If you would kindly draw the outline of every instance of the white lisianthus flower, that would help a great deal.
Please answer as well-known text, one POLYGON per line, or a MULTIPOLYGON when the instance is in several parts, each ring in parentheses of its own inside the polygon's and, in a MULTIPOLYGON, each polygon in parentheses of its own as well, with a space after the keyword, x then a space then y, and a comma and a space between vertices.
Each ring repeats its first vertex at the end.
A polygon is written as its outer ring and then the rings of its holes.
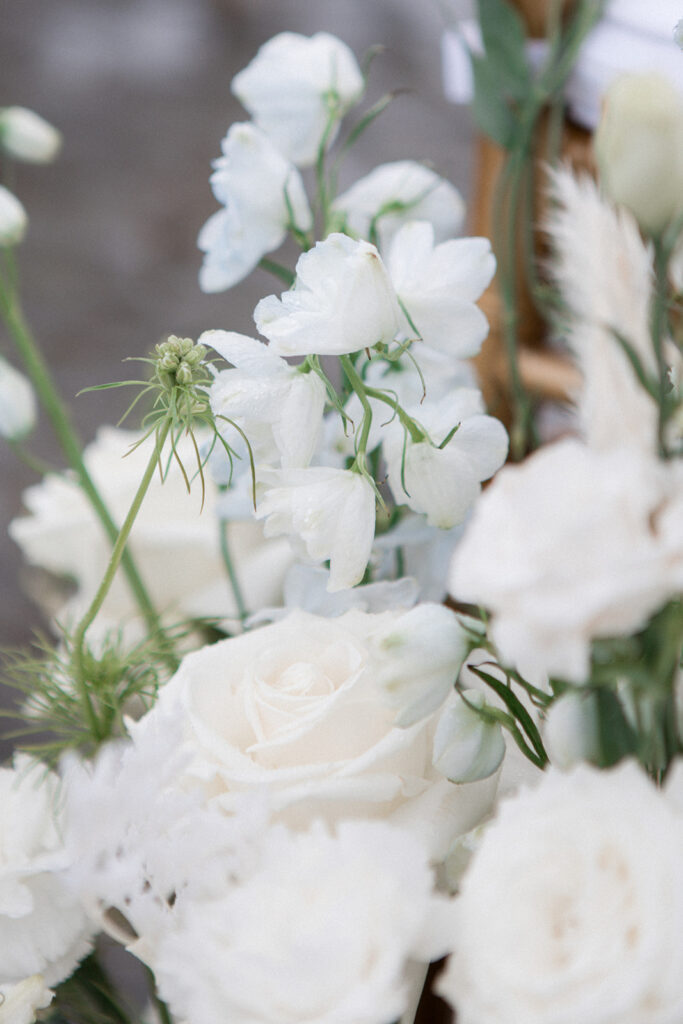
POLYGON ((32 1024, 36 1019, 37 1011, 48 1007, 53 997, 54 993, 47 988, 41 975, 34 974, 15 984, 5 985, 0 985, 0 1024, 32 1024))
POLYGON ((651 614, 683 588, 683 468, 675 460, 665 463, 646 458, 629 448, 599 454, 571 439, 543 448, 519 466, 504 468, 482 497, 451 565, 450 592, 458 599, 484 605, 493 613, 492 638, 504 660, 516 666, 528 679, 547 673, 581 684, 588 675, 591 640, 596 637, 627 634, 643 626, 651 614))
POLYGON ((453 611, 442 605, 424 602, 404 613, 379 629, 372 639, 372 646, 376 654, 375 676, 390 705, 396 709, 396 724, 403 727, 411 725, 430 714, 442 705, 455 683, 461 666, 469 648, 468 634, 453 611))
POLYGON ((376 234, 380 251, 387 254, 393 238, 400 227, 408 221, 428 221, 433 225, 437 244, 460 232, 464 219, 465 207, 459 192, 451 184, 427 167, 414 161, 406 160, 380 165, 337 198, 333 204, 333 210, 343 219, 354 234, 367 239, 376 234))
POLYGON ((258 330, 269 340, 272 350, 283 356, 307 355, 312 353, 341 355, 393 341, 399 326, 399 306, 389 276, 376 248, 368 242, 354 240, 343 234, 332 234, 300 256, 296 266, 296 278, 293 288, 278 299, 274 294, 263 299, 256 306, 254 317, 258 330))
POLYGON ((371 483, 363 476, 353 471, 326 467, 311 467, 302 469, 268 471, 262 475, 266 489, 258 503, 256 517, 265 520, 264 535, 271 538, 285 534, 301 539, 309 558, 317 562, 330 560, 330 576, 327 590, 332 592, 354 586, 361 581, 369 559, 375 530, 375 494, 371 483))
MULTIPOLYGON (((475 303, 490 283, 495 272, 496 263, 489 241, 483 238, 451 239, 435 246, 433 225, 424 221, 412 221, 402 226, 393 239, 387 258, 387 265, 394 288, 425 344, 441 350, 458 359, 470 358, 478 353, 489 329, 487 319, 475 303)), ((413 334, 413 327, 405 321, 404 330, 409 337, 413 334)))
POLYGON ((247 67, 236 75, 232 82, 232 90, 252 116, 254 121, 284 156, 298 166, 306 167, 314 163, 321 145, 329 146, 334 140, 338 123, 347 111, 361 97, 364 86, 363 78, 353 53, 346 44, 328 33, 320 32, 309 38, 292 32, 283 32, 265 43, 247 67), (332 129, 325 134, 332 114, 336 123, 332 129))
POLYGON ((35 393, 31 384, 26 376, 0 356, 0 436, 13 440, 20 440, 32 431, 35 425, 37 413, 35 393))
POLYGON ((55 159, 61 147, 62 139, 60 132, 34 111, 17 106, 0 109, 0 145, 8 155, 15 159, 31 163, 46 164, 55 159))
POLYGON ((28 219, 26 211, 22 203, 5 187, 0 184, 0 247, 10 247, 18 244, 23 240, 28 224, 28 219))
POLYGON ((543 742, 551 763, 555 766, 563 770, 573 767, 577 762, 596 759, 600 750, 598 729, 599 725, 597 699, 595 693, 582 691, 571 690, 554 700, 546 712, 543 733, 543 742))
POLYGON ((91 931, 80 903, 65 885, 64 874, 69 865, 69 858, 61 837, 64 822, 58 807, 59 778, 44 767, 24 755, 16 755, 13 768, 0 768, 0 950, 0 985, 17 984, 35 974, 41 974, 46 985, 54 985, 69 976, 78 962, 89 951, 91 931))
POLYGON ((657 73, 622 75, 608 89, 603 103, 602 116, 595 135, 595 149, 602 187, 612 200, 628 208, 646 233, 656 235, 679 216, 683 208, 683 100, 678 89, 669 79, 657 73))
POLYGON ((453 693, 439 718, 434 738, 433 763, 436 769, 453 782, 466 783, 489 777, 499 768, 505 754, 506 746, 501 726, 497 723, 485 722, 474 708, 485 708, 486 700, 481 690, 467 689, 461 693, 453 693))
POLYGON ((488 811, 496 786, 488 781, 464 787, 453 786, 431 767, 434 714, 408 728, 398 728, 376 681, 371 636, 396 619, 397 613, 368 614, 353 610, 333 620, 297 611, 276 623, 206 647, 185 657, 176 675, 164 686, 153 709, 131 728, 137 744, 142 745, 160 717, 181 723, 190 764, 177 783, 185 790, 194 782, 202 785, 212 805, 231 813, 241 798, 267 790, 274 815, 290 827, 303 828, 318 816, 332 823, 351 817, 390 819, 425 836, 433 856, 442 856, 454 836, 472 827, 488 811))
POLYGON ((508 436, 501 422, 483 413, 483 405, 480 393, 473 389, 463 389, 433 405, 427 403, 414 413, 429 432, 434 444, 427 440, 419 442, 408 439, 404 449, 403 430, 394 422, 383 444, 388 470, 388 481, 396 501, 426 515, 430 525, 446 529, 462 523, 481 491, 481 482, 493 475, 504 463, 508 448, 508 436), (459 427, 443 448, 439 447, 457 423, 459 427))
POLYGON ((265 425, 270 427, 271 445, 278 454, 283 468, 304 467, 310 463, 321 433, 325 398, 325 385, 315 373, 302 373, 277 355, 260 341, 232 332, 215 330, 204 332, 199 343, 211 346, 235 368, 217 372, 210 390, 211 406, 221 433, 229 429, 229 425, 217 417, 223 416, 238 423, 249 438, 262 432, 265 425))
POLYGON ((202 1024, 228 1019, 234 1024, 273 1021, 284 1024, 308 1021, 318 1024, 375 1024, 400 1019, 407 1006, 409 995, 409 961, 427 962, 444 954, 451 908, 445 899, 433 894, 433 879, 425 846, 412 834, 379 822, 348 821, 340 823, 333 837, 318 822, 309 832, 295 835, 277 827, 268 831, 252 877, 205 902, 185 902, 179 909, 179 925, 164 936, 155 958, 154 969, 160 993, 176 1018, 202 1024))
MULTIPOLYGON (((217 491, 207 473, 203 509, 201 489, 196 481, 189 495, 179 467, 172 460, 163 485, 156 473, 131 533, 130 547, 156 607, 177 621, 178 615, 219 617, 234 621, 239 614, 222 564, 218 520, 216 513, 217 491)), ((24 502, 30 514, 10 523, 10 535, 18 543, 27 561, 58 575, 73 577, 79 587, 77 594, 56 613, 60 621, 76 618, 88 607, 100 583, 109 560, 111 545, 78 484, 68 475, 53 474, 23 493, 24 502)), ((127 455, 130 445, 139 440, 139 433, 111 428, 100 428, 96 440, 85 448, 85 464, 116 522, 123 523, 150 456, 151 440, 127 455)), ((248 609, 279 602, 284 575, 294 556, 286 541, 265 541, 261 527, 251 521, 228 523, 227 534, 235 568, 248 609)), ((135 622, 137 608, 124 576, 119 571, 103 605, 101 622, 119 628, 135 622)), ((190 475, 197 458, 190 438, 182 437, 175 446, 190 475)))
POLYGON ((237 123, 232 125, 222 144, 222 156, 215 161, 211 184, 216 198, 225 208, 211 216, 200 231, 197 245, 206 254, 200 274, 200 287, 207 292, 217 292, 230 288, 249 274, 265 254, 278 248, 285 240, 290 224, 290 210, 296 227, 305 231, 311 227, 312 216, 300 174, 279 152, 259 129, 250 123, 237 123))
POLYGON ((683 940, 683 875, 681 868, 683 817, 633 762, 627 762, 608 772, 581 766, 566 775, 551 769, 543 774, 536 789, 526 789, 500 805, 497 819, 488 827, 464 877, 456 907, 453 954, 436 988, 456 1009, 461 1024, 576 1024, 677 1024, 683 1017, 683 980, 679 955, 683 940))

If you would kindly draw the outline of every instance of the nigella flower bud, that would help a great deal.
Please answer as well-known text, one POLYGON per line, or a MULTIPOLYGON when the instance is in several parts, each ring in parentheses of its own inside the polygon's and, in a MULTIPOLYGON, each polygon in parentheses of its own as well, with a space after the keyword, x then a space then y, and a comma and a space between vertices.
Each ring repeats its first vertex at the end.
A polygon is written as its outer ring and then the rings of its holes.
POLYGON ((5 108, 0 111, 0 143, 7 154, 16 159, 31 163, 45 164, 54 160, 61 146, 62 138, 59 131, 33 111, 19 106, 5 108))
POLYGON ((32 431, 36 421, 36 401, 32 385, 26 377, 5 360, 0 357, 0 435, 10 440, 20 440, 32 431))
POLYGON ((22 241, 28 224, 27 214, 21 202, 4 186, 0 185, 0 247, 8 247, 16 245, 22 241))

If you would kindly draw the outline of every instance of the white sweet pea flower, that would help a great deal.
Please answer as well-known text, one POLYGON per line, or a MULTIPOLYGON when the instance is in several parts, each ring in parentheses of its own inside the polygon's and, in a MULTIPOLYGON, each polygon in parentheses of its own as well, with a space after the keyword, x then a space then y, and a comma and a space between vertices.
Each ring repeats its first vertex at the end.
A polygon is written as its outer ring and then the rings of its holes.
POLYGON ((46 987, 43 977, 39 974, 35 974, 15 984, 0 984, 0 1024, 32 1024, 36 1019, 37 1012, 48 1007, 53 997, 54 993, 46 987))
POLYGON ((307 833, 293 834, 277 827, 267 832, 251 877, 205 901, 183 902, 180 924, 163 937, 153 965, 161 996, 168 1002, 175 1019, 205 1024, 223 1019, 235 1024, 271 1021, 281 1024, 372 1024, 401 1018, 409 1003, 409 961, 427 962, 445 953, 451 909, 445 897, 434 894, 428 853, 420 837, 380 822, 344 821, 331 836, 319 821, 307 833))
POLYGON ((469 648, 468 635, 455 614, 445 606, 427 602, 419 604, 382 627, 372 639, 372 645, 376 655, 375 675, 379 686, 388 704, 396 709, 396 725, 403 727, 410 726, 428 715, 441 706, 454 686, 458 673, 469 648))
POLYGON ((311 227, 312 217, 299 172, 276 149, 263 132, 250 123, 238 123, 232 125, 222 144, 223 155, 215 161, 211 182, 215 196, 226 208, 211 216, 200 231, 197 245, 206 254, 200 274, 200 287, 207 292, 217 292, 230 288, 249 274, 265 254, 276 249, 284 242, 290 223, 290 209, 296 227, 305 231, 311 227))
POLYGON ((265 43, 247 67, 236 75, 232 82, 232 90, 249 112, 257 126, 264 131, 282 154, 296 165, 304 167, 313 165, 323 141, 327 147, 334 141, 338 124, 345 113, 361 97, 364 87, 363 78, 353 53, 346 44, 328 33, 320 32, 309 38, 292 32, 283 32, 265 43), (326 130, 332 114, 336 123, 326 136, 326 130))
POLYGON ((356 472, 328 467, 271 471, 262 474, 267 489, 258 503, 256 515, 258 519, 265 519, 264 536, 273 537, 285 534, 300 538, 310 559, 317 562, 330 560, 330 575, 327 590, 333 592, 353 586, 361 581, 370 556, 375 527, 375 493, 369 481, 356 472))
POLYGON ((502 424, 494 418, 483 414, 480 393, 473 389, 463 389, 433 405, 425 404, 416 414, 429 433, 431 440, 413 441, 409 436, 404 450, 404 432, 394 423, 382 445, 388 469, 388 481, 396 501, 426 515, 429 524, 446 530, 462 522, 481 491, 481 482, 493 475, 505 461, 508 447, 507 434, 502 424), (439 447, 457 423, 459 427, 443 448, 439 447))
POLYGON ((602 453, 592 451, 575 440, 566 440, 537 451, 521 465, 503 469, 479 501, 462 541, 456 550, 451 569, 450 592, 458 599, 486 606, 492 613, 492 637, 504 661, 517 666, 528 679, 546 673, 580 684, 586 681, 592 638, 628 634, 644 625, 651 614, 683 588, 683 468, 677 460, 658 462, 629 448, 602 453))
MULTIPOLYGON (((483 238, 451 239, 435 246, 433 225, 424 221, 412 221, 401 227, 393 239, 387 258, 387 266, 394 288, 425 344, 441 350, 458 359, 468 358, 477 354, 488 332, 488 321, 475 303, 492 280, 496 264, 489 241, 483 238)), ((403 328, 409 337, 413 334, 413 327, 406 321, 403 328)), ((419 360, 420 353, 418 348, 415 353, 419 360)))
POLYGON ((0 248, 13 246, 18 244, 23 240, 28 224, 28 218, 23 204, 5 187, 0 184, 0 248))
POLYGON ((380 252, 387 253, 392 240, 399 228, 408 221, 428 221, 434 226, 436 243, 453 237, 462 227, 465 210, 463 201, 456 188, 427 167, 414 161, 406 160, 380 165, 334 200, 333 210, 343 218, 351 232, 365 239, 376 233, 380 252))
MULTIPOLYGON (((238 423, 250 439, 267 427, 283 468, 304 467, 309 464, 318 443, 321 430, 325 400, 325 386, 315 372, 304 373, 281 358, 260 341, 234 332, 214 330, 205 332, 201 337, 201 343, 212 347, 235 368, 217 372, 210 390, 211 407, 216 417, 223 416, 238 423)), ((218 428, 223 432, 229 430, 229 424, 217 418, 218 428)))
POLYGON ((62 140, 61 133, 34 111, 18 106, 0 109, 0 145, 8 155, 15 159, 31 163, 45 164, 54 160, 61 148, 62 140))
POLYGON ((46 985, 54 985, 69 976, 78 962, 90 949, 91 930, 81 905, 65 884, 64 875, 71 862, 62 840, 64 820, 58 805, 59 778, 24 755, 16 755, 13 768, 0 768, 0 951, 0 985, 15 985, 36 974, 41 974, 46 985))
POLYGON ((32 431, 35 425, 37 413, 35 393, 31 384, 26 376, 0 356, 0 436, 13 440, 20 440, 32 431))
POLYGON ((460 886, 452 942, 454 952, 436 986, 439 992, 456 1008, 460 1024, 576 1024, 675 1024, 683 1018, 683 974, 680 969, 680 950, 683 943, 683 873, 681 869, 683 817, 666 793, 657 789, 634 762, 624 762, 614 770, 599 771, 583 765, 566 774, 550 769, 540 775, 538 784, 501 803, 496 820, 486 828, 460 886))
POLYGON ((393 341, 399 326, 399 306, 389 276, 376 248, 368 242, 354 240, 343 234, 332 234, 300 256, 296 266, 296 278, 293 288, 278 298, 274 294, 261 300, 253 311, 257 329, 269 340, 272 350, 282 356, 306 355, 311 353, 341 355, 393 341))
POLYGON ((452 782, 467 783, 489 777, 499 768, 505 754, 506 746, 501 726, 497 723, 488 723, 473 709, 486 707, 486 699, 481 690, 467 689, 461 693, 453 693, 440 715, 434 738, 433 757, 434 767, 452 782))

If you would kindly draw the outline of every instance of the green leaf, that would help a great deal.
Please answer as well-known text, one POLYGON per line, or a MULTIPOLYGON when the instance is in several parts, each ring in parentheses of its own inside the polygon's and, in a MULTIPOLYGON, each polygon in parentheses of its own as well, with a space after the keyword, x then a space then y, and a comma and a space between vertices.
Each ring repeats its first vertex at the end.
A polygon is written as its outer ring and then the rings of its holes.
POLYGON ((474 83, 474 97, 471 109, 478 130, 506 149, 511 147, 515 133, 515 120, 501 92, 500 80, 493 64, 485 58, 471 54, 471 58, 474 83))
POLYGON ((478 0, 479 16, 487 62, 493 67, 500 87, 510 98, 521 100, 528 94, 532 82, 531 73, 526 54, 526 37, 524 24, 518 12, 505 0, 478 0))
POLYGON ((598 721, 598 734, 600 754, 600 760, 599 767, 609 767, 616 764, 623 758, 635 753, 637 748, 637 736, 625 715, 621 702, 616 694, 610 689, 606 687, 598 687, 595 692, 597 701, 598 721))

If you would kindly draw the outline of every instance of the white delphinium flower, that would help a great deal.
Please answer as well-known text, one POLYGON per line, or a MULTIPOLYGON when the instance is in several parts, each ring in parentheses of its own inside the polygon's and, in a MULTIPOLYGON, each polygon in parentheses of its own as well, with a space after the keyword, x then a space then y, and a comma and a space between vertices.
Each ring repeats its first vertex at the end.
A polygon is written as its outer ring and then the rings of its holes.
POLYGON ((380 628, 370 641, 376 657, 375 674, 377 682, 389 704, 396 710, 396 724, 403 727, 409 726, 430 714, 442 705, 455 684, 461 666, 469 648, 468 634, 453 611, 442 605, 424 602, 407 611, 380 628))
POLYGON ((545 713, 545 720, 543 730, 543 742, 551 763, 555 766, 563 770, 571 767, 580 761, 596 759, 600 749, 598 729, 599 725, 597 698, 593 692, 570 690, 554 700, 545 713))
POLYGON ((432 440, 416 441, 409 437, 405 439, 401 426, 394 421, 383 443, 383 449, 388 469, 388 481, 396 501, 426 515, 430 525, 446 529, 462 523, 481 490, 481 482, 493 475, 505 461, 508 447, 507 433, 500 421, 484 414, 482 396, 476 389, 461 389, 453 395, 433 404, 428 402, 413 412, 432 440), (457 424, 457 431, 440 447, 457 424))
POLYGON ((34 111, 18 106, 14 106, 0 109, 0 145, 8 155, 15 159, 31 163, 46 164, 55 159, 61 147, 62 139, 60 132, 34 111))
POLYGON ((392 341, 399 327, 399 306, 388 273, 375 247, 366 241, 355 241, 346 235, 334 233, 298 258, 294 287, 280 296, 271 295, 261 300, 256 307, 254 317, 258 330, 269 340, 272 350, 283 356, 307 355, 312 353, 342 355, 392 341))
POLYGON ((619 76, 609 87, 604 98, 601 119, 595 135, 595 150, 602 186, 612 200, 628 208, 646 233, 656 235, 679 216, 683 209, 683 100, 677 85, 661 74, 652 72, 619 76))
POLYGON ((450 592, 458 599, 484 605, 493 613, 492 637, 502 657, 529 679, 544 672, 578 683, 586 682, 591 640, 596 637, 627 634, 643 626, 650 615, 683 587, 683 467, 675 461, 658 463, 630 448, 598 453, 574 440, 566 440, 540 450, 520 465, 502 470, 477 504, 474 515, 452 562, 450 592))
POLYGON ((13 246, 18 244, 23 240, 28 224, 28 219, 26 211, 23 205, 12 192, 4 186, 0 185, 0 248, 13 246))
POLYGON ((485 709, 487 701, 481 690, 470 689, 451 695, 439 718, 434 738, 433 761, 435 768, 453 782, 466 783, 489 777, 498 769, 505 755, 506 745, 500 723, 486 722, 476 709, 485 709))
MULTIPOLYGON (((207 472, 203 507, 200 483, 195 481, 190 495, 178 466, 172 460, 163 484, 156 473, 132 530, 130 546, 157 609, 172 615, 221 617, 233 621, 239 613, 221 560, 219 526, 215 508, 218 494, 207 472)), ((23 493, 30 515, 12 521, 9 531, 29 563, 75 579, 79 588, 75 597, 57 611, 61 621, 75 618, 89 605, 101 581, 110 556, 111 546, 81 489, 69 475, 52 474, 23 493)), ((150 455, 152 439, 127 455, 130 445, 139 440, 139 433, 103 427, 84 453, 86 466, 117 523, 123 522, 138 487, 150 455)), ((278 602, 284 575, 294 556, 285 541, 264 541, 262 528, 252 521, 228 523, 227 532, 235 568, 248 609, 278 602)), ((134 621, 137 609, 125 578, 118 573, 103 605, 101 622, 121 627, 134 621)), ((191 438, 181 437, 175 446, 190 476, 197 460, 191 438)))
POLYGON ((59 803, 59 778, 25 755, 16 755, 13 768, 0 768, 0 951, 0 984, 17 984, 35 974, 41 974, 46 985, 54 985, 67 978, 90 947, 91 930, 81 905, 65 884, 64 875, 71 862, 61 836, 64 822, 59 803))
POLYGON ((36 1019, 36 1012, 48 1007, 53 997, 54 993, 46 987, 43 977, 37 973, 14 984, 0 984, 0 1024, 32 1024, 36 1019))
POLYGON ((325 399, 325 385, 315 373, 304 373, 281 358, 260 341, 232 332, 214 330, 205 332, 199 342, 211 346, 235 368, 217 372, 210 390, 211 405, 219 430, 228 433, 230 425, 221 420, 221 416, 238 423, 250 440, 263 433, 264 426, 270 436, 270 445, 266 444, 266 452, 255 451, 255 458, 273 461, 267 448, 274 449, 282 468, 304 467, 309 464, 317 445, 321 429, 325 399))
POLYGON ((171 718, 181 724, 189 765, 177 784, 184 789, 200 784, 211 804, 231 813, 243 797, 268 790, 273 815, 291 827, 304 828, 317 816, 333 824, 344 818, 370 817, 398 822, 425 836, 436 859, 443 854, 454 837, 475 825, 488 810, 496 787, 491 781, 458 788, 439 776, 430 762, 436 715, 430 715, 408 728, 395 727, 394 716, 377 683, 371 637, 396 620, 400 613, 367 614, 354 610, 332 619, 297 611, 273 624, 206 647, 185 657, 176 675, 163 688, 153 709, 134 726, 135 742, 142 744, 159 719, 171 718))
POLYGON ((257 126, 264 131, 282 154, 298 166, 309 166, 314 163, 321 145, 329 146, 334 140, 339 122, 346 112, 362 95, 364 84, 362 75, 352 51, 339 39, 322 31, 309 38, 292 32, 283 32, 265 43, 247 67, 236 75, 232 82, 232 90, 249 112, 257 126))
POLYGON ((380 165, 334 200, 333 210, 343 218, 351 232, 365 239, 376 233, 380 252, 387 253, 394 235, 406 221, 428 221, 433 225, 437 244, 460 232, 464 219, 465 207, 459 192, 448 182, 426 166, 411 160, 405 160, 380 165))
POLYGON ((20 440, 32 431, 35 425, 37 413, 35 393, 29 379, 0 356, 0 436, 13 440, 20 440))
POLYGON ((424 844, 415 836, 380 822, 346 821, 331 836, 318 821, 306 834, 293 834, 277 827, 264 835, 263 847, 250 878, 207 901, 182 901, 177 928, 168 932, 160 945, 154 968, 159 990, 175 1017, 202 1024, 228 1019, 234 1024, 275 1021, 279 1024, 300 1024, 301 1020, 325 1024, 376 1024, 400 1019, 409 999, 408 968, 410 961, 428 962, 444 954, 451 908, 446 900, 433 892, 433 878, 424 844))
POLYGON ((284 241, 290 226, 306 231, 312 226, 312 216, 300 174, 280 153, 260 130, 250 123, 237 123, 232 125, 222 144, 222 156, 214 162, 214 171, 210 180, 216 199, 226 207, 212 215, 200 231, 197 245, 206 254, 200 274, 200 287, 207 292, 217 292, 230 288, 249 274, 265 254, 278 248, 284 241))
MULTIPOLYGON (((490 283, 495 272, 496 263, 489 241, 483 238, 450 239, 435 246, 433 225, 424 221, 411 221, 401 227, 392 241, 387 258, 387 267, 394 287, 410 318, 410 323, 404 322, 403 329, 408 337, 413 335, 413 324, 426 345, 439 349, 458 359, 470 358, 478 353, 489 329, 487 319, 475 303, 490 283)), ((419 358, 419 347, 415 354, 419 358)))
POLYGON ((658 414, 657 404, 641 384, 615 332, 630 344, 647 373, 655 376, 656 368, 650 330, 650 312, 653 295, 652 257, 628 211, 616 210, 602 199, 595 183, 587 177, 578 179, 567 172, 559 172, 552 177, 555 202, 547 225, 555 252, 552 268, 570 314, 568 341, 584 377, 577 401, 580 419, 587 443, 592 447, 605 450, 625 444, 655 452, 658 414))
POLYGON ((452 1003, 462 1024, 576 1024, 677 1024, 683 1017, 683 981, 679 953, 683 940, 683 815, 634 763, 627 762, 608 772, 581 766, 567 774, 548 769, 535 789, 526 789, 500 805, 497 819, 487 827, 461 884, 456 910, 452 957, 437 984, 438 991, 452 1003))
POLYGON ((330 576, 327 589, 332 592, 353 586, 361 581, 370 556, 375 528, 375 491, 368 479, 354 471, 319 466, 301 469, 271 470, 262 474, 265 490, 258 502, 256 515, 258 519, 265 519, 264 532, 265 537, 276 537, 284 534, 300 539, 309 558, 317 562, 330 560, 330 576))

